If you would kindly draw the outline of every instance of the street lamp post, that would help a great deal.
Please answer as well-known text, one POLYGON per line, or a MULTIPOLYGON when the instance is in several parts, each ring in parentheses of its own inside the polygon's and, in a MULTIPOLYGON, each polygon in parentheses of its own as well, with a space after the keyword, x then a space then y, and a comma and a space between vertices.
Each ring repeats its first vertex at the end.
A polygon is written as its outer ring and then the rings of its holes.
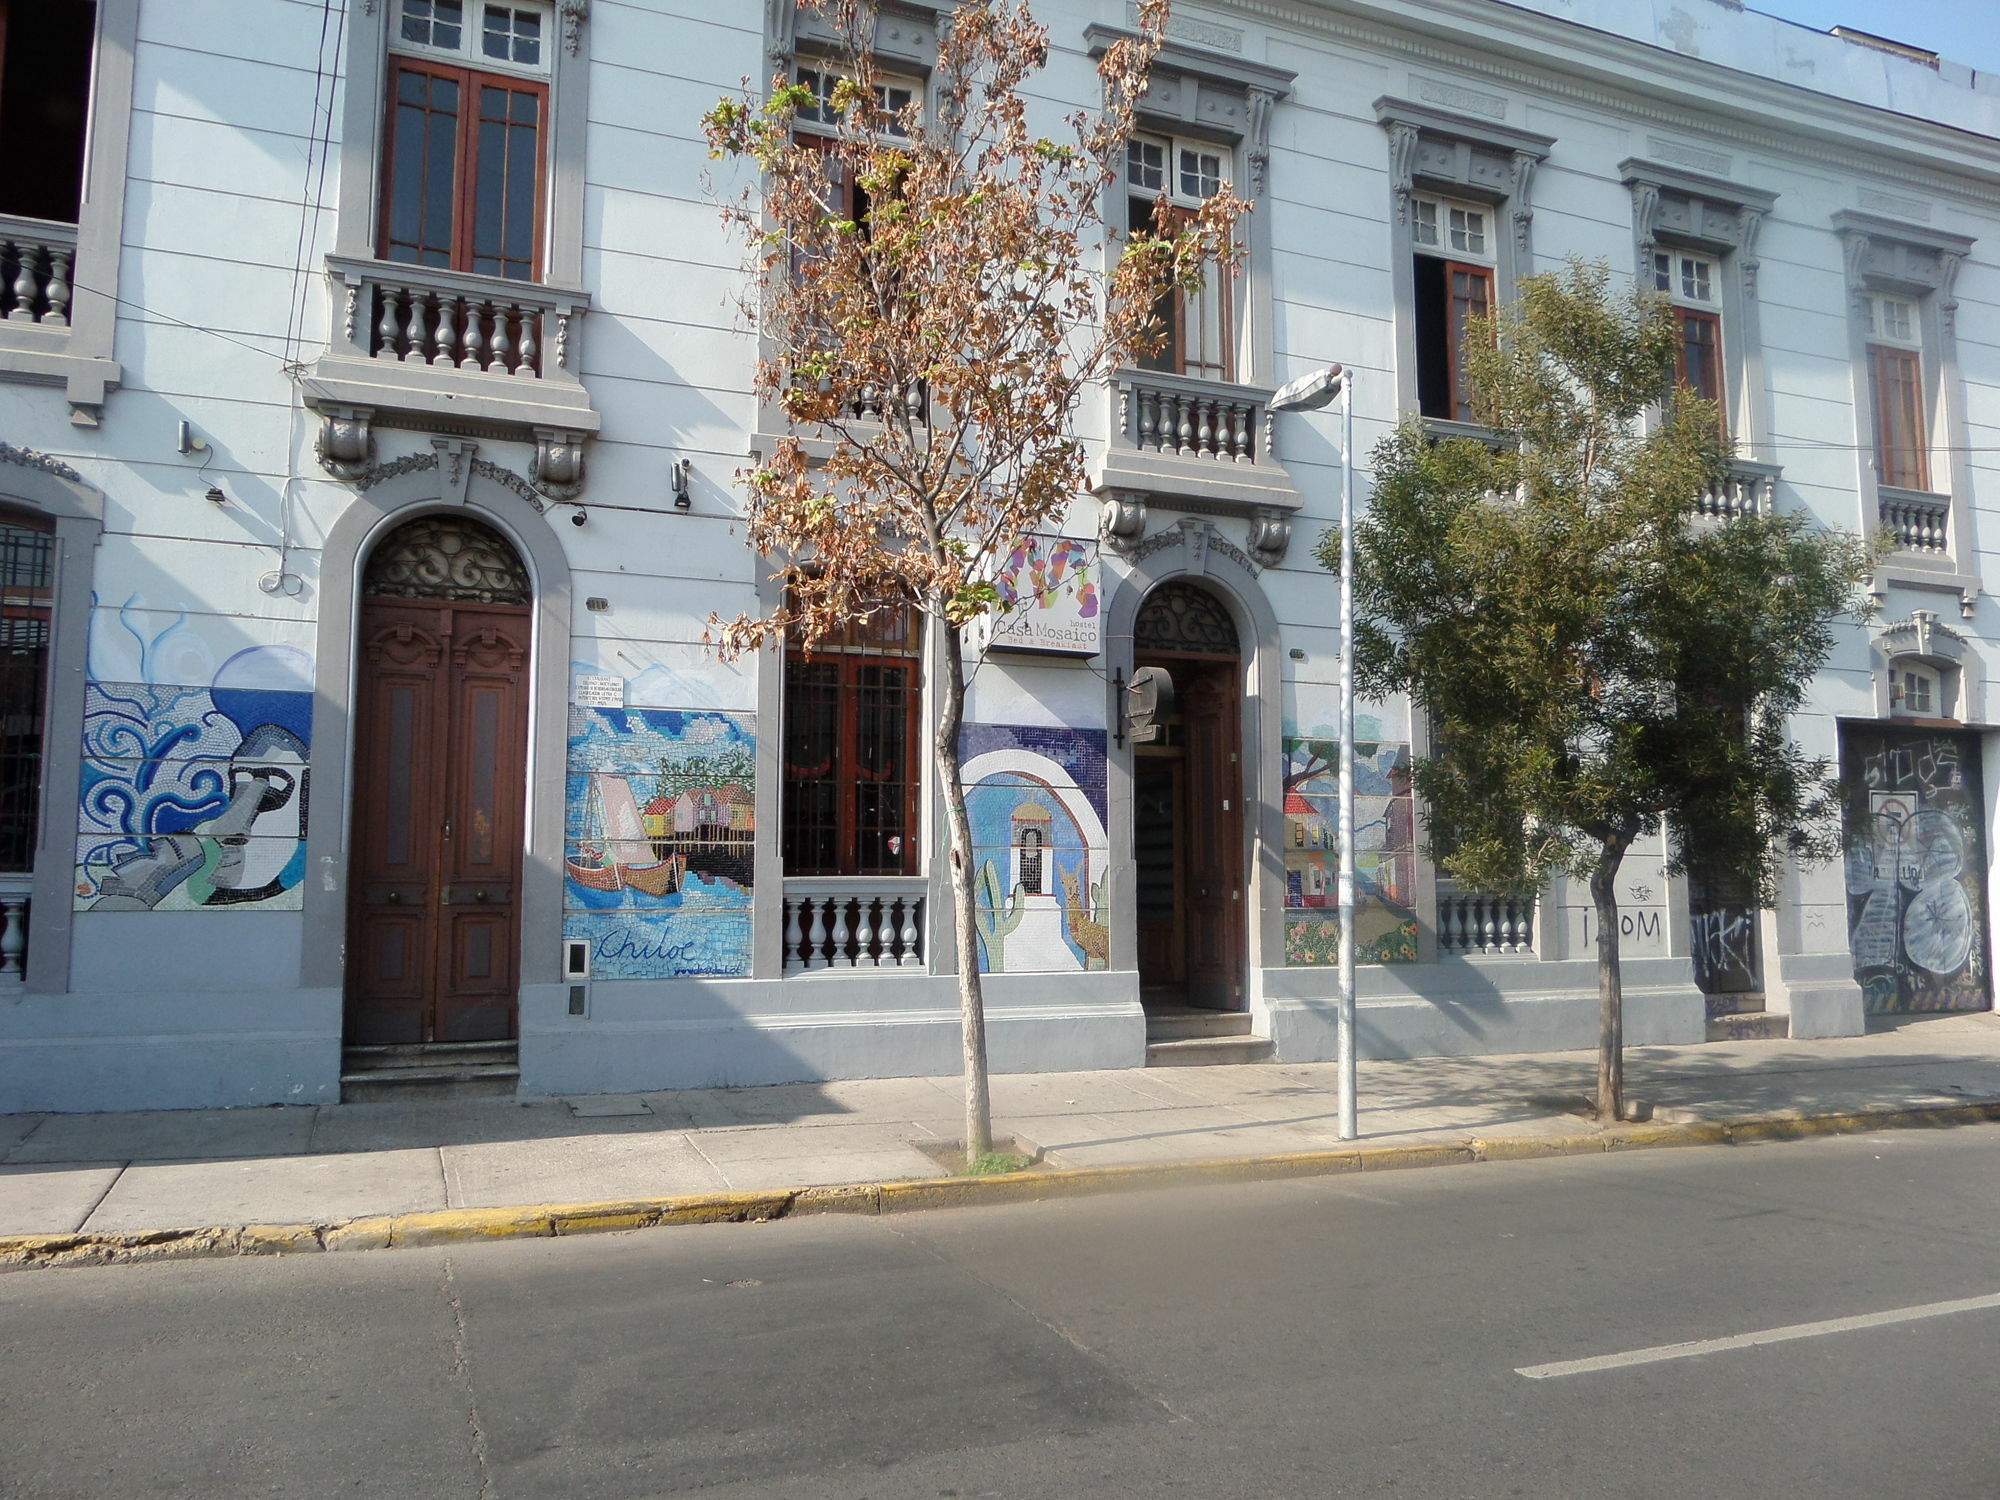
POLYGON ((1354 876, 1353 513, 1354 489, 1352 375, 1336 363, 1290 382, 1272 397, 1270 410, 1307 412, 1325 408, 1337 395, 1341 403, 1341 484, 1339 514, 1340 547, 1338 601, 1340 660, 1338 679, 1338 724, 1339 740, 1337 848, 1338 956, 1337 1030, 1339 1139, 1354 1139, 1358 1133, 1356 1089, 1355 1004, 1356 969, 1354 876))

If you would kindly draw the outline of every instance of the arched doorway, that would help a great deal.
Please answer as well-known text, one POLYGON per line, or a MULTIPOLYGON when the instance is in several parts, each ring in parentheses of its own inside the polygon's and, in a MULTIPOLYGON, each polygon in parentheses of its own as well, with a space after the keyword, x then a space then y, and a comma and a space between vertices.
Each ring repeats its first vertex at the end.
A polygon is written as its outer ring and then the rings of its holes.
POLYGON ((1139 969, 1142 999, 1150 1010, 1185 1005, 1220 1011, 1245 1008, 1246 941, 1242 740, 1244 676, 1238 632, 1228 610, 1215 594, 1191 581, 1173 580, 1156 587, 1142 602, 1133 625, 1134 666, 1161 668, 1173 679, 1175 701, 1157 741, 1134 746, 1134 846, 1139 969))
POLYGON ((373 547, 364 572, 359 620, 345 1036, 350 1045, 506 1041, 515 1036, 519 962, 519 891, 524 832, 531 585, 518 551, 493 528, 457 513, 426 515, 398 526, 373 547))

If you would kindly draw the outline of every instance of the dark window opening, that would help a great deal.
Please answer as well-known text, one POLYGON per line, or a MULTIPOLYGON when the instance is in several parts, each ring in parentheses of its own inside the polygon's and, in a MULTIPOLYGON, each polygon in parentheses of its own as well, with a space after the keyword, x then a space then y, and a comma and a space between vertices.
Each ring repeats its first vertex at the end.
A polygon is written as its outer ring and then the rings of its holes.
POLYGON ((794 643, 787 650, 783 744, 784 776, 781 844, 787 874, 797 876, 907 875, 918 872, 921 675, 914 613, 905 609, 885 609, 867 624, 852 626, 839 638, 808 651, 794 643))
POLYGON ((1493 311, 1493 271, 1420 254, 1414 258, 1414 304, 1419 410, 1426 417, 1468 422, 1474 418, 1460 356, 1468 326, 1476 319, 1491 318, 1493 311))
POLYGON ((0 870, 15 872, 32 869, 36 839, 51 619, 54 536, 46 523, 19 516, 0 516, 0 870))
POLYGON ((0 213, 75 224, 80 214, 96 14, 91 0, 0 0, 0 213))

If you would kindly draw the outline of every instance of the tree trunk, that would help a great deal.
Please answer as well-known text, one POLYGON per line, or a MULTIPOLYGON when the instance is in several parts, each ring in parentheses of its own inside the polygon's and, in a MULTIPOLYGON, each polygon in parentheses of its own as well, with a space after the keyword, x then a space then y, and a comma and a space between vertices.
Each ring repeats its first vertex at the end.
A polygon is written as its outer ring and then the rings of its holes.
POLYGON ((937 769, 943 792, 949 837, 948 852, 961 1015, 965 1108, 964 1148, 968 1167, 990 1150, 992 1133, 982 989, 978 950, 970 828, 961 776, 960 738, 966 690, 960 626, 947 625, 943 631, 944 684, 934 742, 937 769))
POLYGON ((1627 841, 1607 839, 1589 881, 1597 926, 1597 964, 1600 1010, 1600 1025, 1596 1104, 1597 1120, 1603 1124, 1614 1124, 1623 1116, 1622 1021, 1622 981, 1618 903, 1615 883, 1627 841))

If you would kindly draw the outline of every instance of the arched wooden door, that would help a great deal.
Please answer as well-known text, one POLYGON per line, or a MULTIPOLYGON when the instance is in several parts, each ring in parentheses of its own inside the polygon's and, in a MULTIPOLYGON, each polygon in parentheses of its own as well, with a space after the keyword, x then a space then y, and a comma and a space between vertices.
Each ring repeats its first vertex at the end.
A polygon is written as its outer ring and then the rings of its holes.
POLYGON ((1146 1004, 1244 1010, 1247 951, 1242 744, 1243 667, 1235 624, 1218 597, 1196 584, 1178 580, 1161 585, 1146 597, 1134 622, 1134 665, 1165 669, 1175 685, 1175 706, 1165 719, 1162 739, 1134 747, 1134 826, 1140 982, 1146 1004))
POLYGON ((519 555, 501 534, 463 515, 429 515, 404 524, 376 545, 365 569, 360 617, 347 974, 348 1044, 502 1041, 515 1037, 519 960, 519 889, 524 840, 528 668, 531 641, 530 584, 519 555))

